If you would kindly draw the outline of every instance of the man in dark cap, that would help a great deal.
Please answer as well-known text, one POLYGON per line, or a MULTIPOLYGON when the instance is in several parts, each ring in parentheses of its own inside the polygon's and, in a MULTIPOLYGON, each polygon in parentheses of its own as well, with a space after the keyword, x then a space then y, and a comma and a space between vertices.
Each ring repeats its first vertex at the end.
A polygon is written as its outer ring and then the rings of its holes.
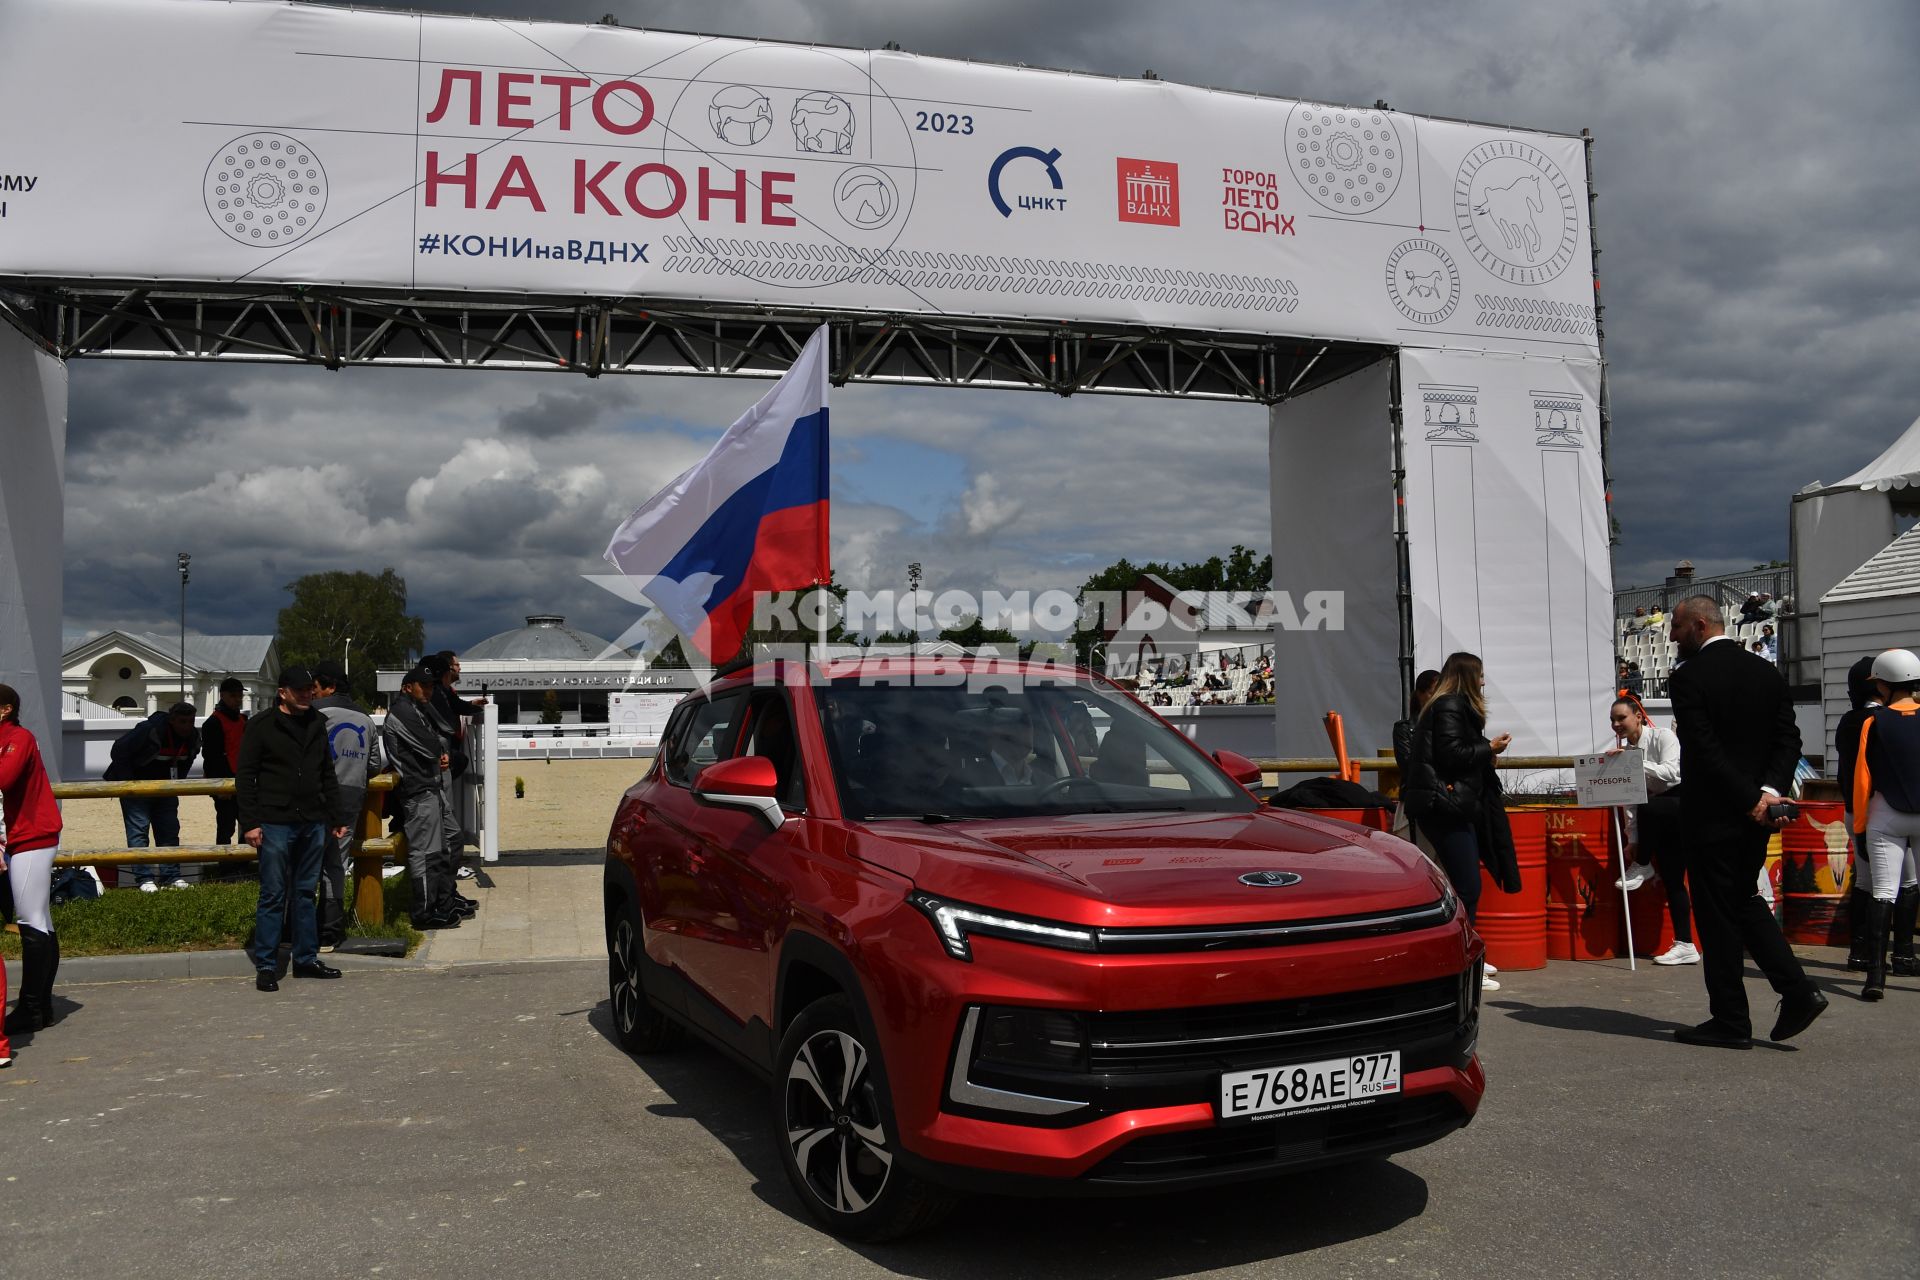
POLYGON ((450 763, 446 743, 431 714, 430 701, 438 678, 423 666, 412 669, 402 678, 401 695, 391 703, 382 731, 382 744, 387 764, 398 775, 394 793, 408 847, 408 870, 413 895, 412 922, 419 929, 456 928, 465 913, 454 898, 452 868, 446 842, 445 791, 442 779, 450 763))
MULTIPOLYGON (((237 767, 239 748, 248 715, 242 708, 245 690, 241 680, 229 677, 219 685, 219 698, 212 712, 203 723, 200 731, 204 776, 209 779, 234 777, 237 767)), ((237 806, 232 796, 215 796, 214 803, 216 818, 216 844, 229 845, 237 830, 237 806)))
MULTIPOLYGON (((199 736, 195 727, 196 707, 184 700, 141 721, 116 740, 111 749, 110 764, 102 776, 109 781, 148 780, 177 780, 186 778, 199 752, 199 736)), ((150 797, 123 797, 120 802, 128 848, 149 848, 149 832, 154 847, 177 848, 180 844, 178 796, 150 797)), ((176 864, 170 873, 164 864, 132 865, 128 869, 144 892, 157 891, 160 879, 170 880, 172 887, 186 887, 187 881, 179 874, 187 869, 176 864)))
POLYGON ((296 665, 281 671, 276 709, 252 716, 242 740, 236 778, 238 816, 244 842, 259 851, 261 884, 251 951, 259 991, 278 990, 278 947, 284 921, 290 916, 292 927, 292 971, 295 977, 337 979, 341 971, 319 961, 314 896, 328 836, 342 840, 350 829, 338 821, 338 782, 328 754, 325 717, 311 706, 315 682, 311 670, 296 665))

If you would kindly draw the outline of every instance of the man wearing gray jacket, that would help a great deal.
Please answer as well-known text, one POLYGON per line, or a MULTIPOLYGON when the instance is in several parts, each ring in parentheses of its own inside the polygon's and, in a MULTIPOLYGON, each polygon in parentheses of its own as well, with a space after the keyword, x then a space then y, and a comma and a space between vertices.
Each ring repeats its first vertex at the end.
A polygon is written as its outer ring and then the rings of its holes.
POLYGON ((313 669, 319 696, 311 704, 326 720, 329 755, 337 777, 339 801, 336 822, 349 828, 345 839, 329 839, 319 884, 318 933, 321 946, 336 947, 346 938, 346 883, 362 837, 360 827, 368 776, 384 768, 380 741, 367 714, 347 691, 347 680, 340 664, 328 660, 316 664, 313 669))
POLYGON ((408 847, 408 871, 413 895, 412 922, 419 929, 457 928, 465 913, 454 900, 453 869, 445 838, 446 793, 441 777, 451 763, 443 741, 428 713, 429 692, 438 679, 418 666, 403 676, 400 695, 391 701, 381 734, 387 763, 398 774, 394 795, 408 847))

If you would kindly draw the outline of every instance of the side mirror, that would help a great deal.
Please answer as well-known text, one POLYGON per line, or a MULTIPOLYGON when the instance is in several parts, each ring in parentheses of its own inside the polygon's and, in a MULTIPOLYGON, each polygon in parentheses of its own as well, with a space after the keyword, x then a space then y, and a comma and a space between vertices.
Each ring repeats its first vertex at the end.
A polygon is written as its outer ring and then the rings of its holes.
POLYGON ((1219 749, 1212 753, 1215 760, 1224 771, 1238 783, 1248 787, 1260 785, 1263 777, 1260 767, 1247 757, 1226 749, 1219 749))
POLYGON ((694 781, 694 792, 698 798, 709 803, 749 809, 759 812, 774 830, 778 830, 786 820, 777 798, 778 776, 772 760, 759 756, 742 756, 716 762, 702 769, 694 781))

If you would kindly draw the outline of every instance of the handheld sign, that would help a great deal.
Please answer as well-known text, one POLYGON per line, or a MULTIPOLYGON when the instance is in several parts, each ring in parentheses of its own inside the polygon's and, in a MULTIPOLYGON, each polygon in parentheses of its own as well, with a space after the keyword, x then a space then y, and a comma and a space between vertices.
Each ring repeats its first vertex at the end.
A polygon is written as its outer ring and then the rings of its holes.
POLYGON ((1585 807, 1607 807, 1645 804, 1648 798, 1644 768, 1645 754, 1642 750, 1630 748, 1611 755, 1601 754, 1575 758, 1575 776, 1578 805, 1585 807))

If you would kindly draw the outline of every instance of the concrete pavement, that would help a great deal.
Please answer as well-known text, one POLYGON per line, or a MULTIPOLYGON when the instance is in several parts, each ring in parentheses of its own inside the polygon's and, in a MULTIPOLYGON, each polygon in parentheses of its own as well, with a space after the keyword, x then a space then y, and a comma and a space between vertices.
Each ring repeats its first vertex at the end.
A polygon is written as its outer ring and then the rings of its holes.
MULTIPOLYGON (((1690 1279, 1694 1277, 1890 1277, 1920 1273, 1920 1216, 1914 1213, 1920 1105, 1911 1063, 1920 1021, 1920 981, 1898 978, 1883 1005, 1861 1005, 1835 951, 1809 951, 1835 1007, 1795 1044, 1740 1053, 1677 1046, 1670 1028, 1705 1016, 1698 971, 1582 963, 1508 975, 1489 1000, 1481 1047, 1491 1089, 1475 1124, 1438 1144, 1391 1160, 1200 1194, 1106 1202, 976 1199, 926 1235, 880 1248, 848 1248, 814 1230, 787 1187, 768 1126, 765 1087, 702 1048, 637 1062, 612 1045, 599 962, 387 968, 260 994, 241 978, 66 986, 68 1018, 32 1039, 0 1081, 0 1272, 39 1279, 175 1277, 512 1275, 516 1280, 606 1276, 827 1277, 902 1274, 932 1278, 1249 1276, 1690 1279)), ((1763 1026, 1773 1001, 1759 981, 1748 984, 1763 1026)))
POLYGON ((599 957, 606 956, 601 879, 604 854, 599 850, 509 854, 493 864, 477 864, 476 878, 460 882, 460 891, 480 903, 480 911, 458 929, 433 931, 414 958, 433 964, 599 957))

